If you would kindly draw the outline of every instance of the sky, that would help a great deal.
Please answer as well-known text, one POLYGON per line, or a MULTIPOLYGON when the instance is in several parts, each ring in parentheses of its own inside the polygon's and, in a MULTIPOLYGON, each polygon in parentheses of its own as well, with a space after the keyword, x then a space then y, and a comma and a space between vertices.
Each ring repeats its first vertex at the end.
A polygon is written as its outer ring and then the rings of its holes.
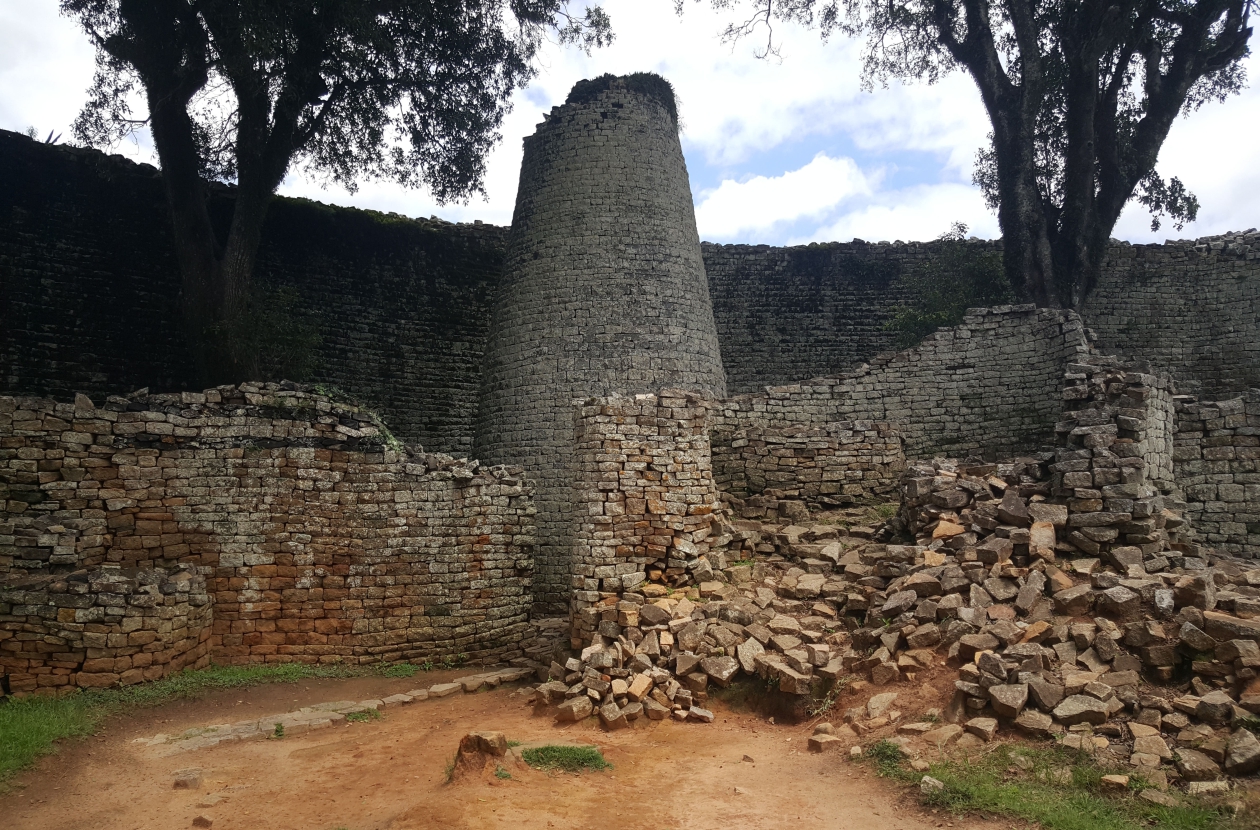
MULTIPOLYGON (((976 152, 986 141, 988 122, 973 84, 958 72, 933 85, 915 83, 865 91, 860 88, 860 43, 838 36, 824 43, 815 31, 780 25, 775 28, 782 56, 762 61, 752 54, 764 41, 722 44, 719 34, 729 18, 703 4, 688 4, 681 19, 673 13, 673 0, 604 0, 617 39, 589 56, 574 48, 547 47, 536 79, 516 93, 499 142, 489 158, 484 193, 464 203, 438 204, 429 193, 384 182, 364 182, 353 194, 292 172, 279 192, 330 203, 463 222, 510 223, 518 181, 522 139, 533 132, 545 111, 562 102, 575 81, 605 73, 656 72, 670 80, 679 95, 682 137, 701 239, 727 243, 802 244, 815 241, 932 240, 960 221, 982 239, 999 236, 997 221, 970 180, 976 152)), ((1260 226, 1260 85, 1253 85, 1223 104, 1210 104, 1178 120, 1162 150, 1158 171, 1181 179, 1202 203, 1198 221, 1178 232, 1169 224, 1153 234, 1147 213, 1130 204, 1112 235, 1137 243, 1204 236, 1260 226)), ((73 21, 59 16, 56 0, 0 0, 0 129, 61 132, 68 141, 72 121, 85 100, 94 69, 93 48, 73 21)), ((156 164, 147 135, 141 134, 113 151, 156 164)), ((1260 58, 1248 58, 1249 76, 1260 76, 1260 58)))

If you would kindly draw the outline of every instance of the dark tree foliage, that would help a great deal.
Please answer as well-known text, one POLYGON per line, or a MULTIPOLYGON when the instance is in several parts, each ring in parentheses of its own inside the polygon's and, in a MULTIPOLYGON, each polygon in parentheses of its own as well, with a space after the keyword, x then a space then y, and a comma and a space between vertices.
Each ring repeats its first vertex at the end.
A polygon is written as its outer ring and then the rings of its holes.
POLYGON ((537 52, 547 36, 588 49, 611 40, 608 18, 598 6, 571 15, 564 0, 76 0, 61 0, 62 13, 77 19, 97 47, 97 71, 87 104, 74 125, 77 138, 91 145, 110 145, 141 125, 151 129, 172 213, 186 327, 206 382, 238 382, 258 361, 246 353, 257 339, 238 335, 252 315, 252 275, 265 213, 274 192, 295 164, 351 189, 360 178, 388 178, 407 186, 427 185, 439 201, 460 199, 481 190, 486 155, 496 141, 512 92, 533 77, 537 52), (206 179, 235 183, 235 204, 226 235, 216 233, 207 208, 206 179), (148 112, 135 116, 129 108, 134 93, 142 93, 148 112))
POLYGON ((913 269, 901 279, 910 296, 909 302, 894 309, 892 316, 884 325, 885 330, 896 333, 898 348, 912 347, 939 329, 961 323, 968 308, 998 306, 1013 303, 1015 295, 1005 275, 1001 255, 993 250, 985 250, 980 243, 966 241, 967 225, 956 221, 948 231, 938 238, 934 255, 925 263, 913 269))
POLYGON ((865 37, 864 85, 900 78, 934 81, 953 68, 966 71, 977 86, 992 125, 991 145, 981 152, 974 178, 998 213, 1004 244, 1004 265, 1012 285, 1041 306, 1079 307, 1095 286, 1111 232, 1126 203, 1134 198, 1152 212, 1155 229, 1164 214, 1180 225, 1195 218, 1199 204, 1176 177, 1166 182, 1155 171, 1159 150, 1178 114, 1238 92, 1245 80, 1241 61, 1249 52, 1249 17, 1256 0, 709 0, 717 8, 749 10, 724 33, 729 40, 767 31, 764 56, 775 51, 773 27, 777 20, 816 26, 825 38, 835 32, 865 37))

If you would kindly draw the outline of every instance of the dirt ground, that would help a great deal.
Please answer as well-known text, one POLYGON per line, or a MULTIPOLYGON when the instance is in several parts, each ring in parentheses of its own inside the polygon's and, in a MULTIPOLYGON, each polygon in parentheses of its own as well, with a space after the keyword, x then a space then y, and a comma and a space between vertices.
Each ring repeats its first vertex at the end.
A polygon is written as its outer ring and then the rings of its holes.
POLYGON ((222 692, 197 701, 179 702, 115 720, 99 737, 67 744, 17 781, 18 786, 0 798, 0 827, 16 830, 131 830, 190 827, 199 815, 212 820, 215 830, 293 829, 298 830, 410 830, 414 828, 652 828, 845 828, 883 830, 983 826, 977 821, 929 812, 841 754, 808 754, 809 725, 779 726, 715 703, 717 722, 707 725, 660 722, 610 734, 600 731, 593 720, 561 729, 525 704, 525 687, 507 687, 390 709, 382 720, 349 724, 281 739, 234 743, 162 757, 168 747, 137 744, 133 740, 219 722, 273 714, 320 702, 381 696, 447 679, 434 672, 412 680, 357 679, 308 681, 222 692), (514 767, 511 781, 486 777, 445 784, 445 770, 463 733, 495 729, 518 741, 582 742, 598 745, 615 768, 602 773, 552 774, 514 767), (197 791, 173 789, 174 770, 201 767, 205 781, 197 791))

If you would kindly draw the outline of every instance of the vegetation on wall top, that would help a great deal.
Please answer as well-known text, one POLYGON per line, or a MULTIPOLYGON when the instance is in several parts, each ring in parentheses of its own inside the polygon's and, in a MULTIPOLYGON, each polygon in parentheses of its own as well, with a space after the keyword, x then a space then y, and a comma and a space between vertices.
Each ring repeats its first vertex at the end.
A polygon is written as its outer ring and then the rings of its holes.
POLYGON ((623 83, 625 88, 644 95, 661 104, 669 113, 673 121, 677 126, 679 118, 676 94, 671 83, 660 75, 649 72, 641 72, 620 76, 606 74, 590 79, 580 80, 573 87, 565 101, 566 104, 587 103, 594 100, 599 94, 612 88, 615 81, 623 83))

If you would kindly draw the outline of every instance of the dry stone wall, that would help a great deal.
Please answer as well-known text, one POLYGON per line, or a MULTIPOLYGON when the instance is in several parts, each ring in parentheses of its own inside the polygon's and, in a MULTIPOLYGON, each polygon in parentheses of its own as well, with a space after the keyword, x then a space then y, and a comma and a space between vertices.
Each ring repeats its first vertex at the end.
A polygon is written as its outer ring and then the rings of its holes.
POLYGON ((725 458, 732 443, 801 425, 815 426, 844 421, 874 421, 898 424, 906 457, 925 457, 934 454, 999 456, 1054 443, 1054 427, 1059 414, 1059 391, 1066 365, 1089 351, 1083 324, 1074 313, 1022 306, 972 310, 961 325, 934 333, 912 350, 881 355, 853 373, 769 389, 758 395, 741 395, 724 402, 715 416, 712 437, 715 456, 725 458))
POLYGON ((589 399, 581 404, 576 419, 577 473, 574 482, 575 523, 571 611, 573 647, 583 649, 598 635, 616 638, 624 627, 638 627, 637 611, 646 593, 664 595, 666 587, 682 587, 711 579, 715 569, 708 557, 718 503, 706 430, 711 402, 684 390, 665 390, 658 394, 589 399))
POLYGON ((537 483, 538 547, 535 599, 539 609, 561 610, 567 607, 572 546, 573 402, 593 396, 644 393, 670 386, 718 397, 725 395, 725 382, 694 217, 694 208, 676 126, 661 102, 615 84, 590 100, 554 108, 532 137, 526 138, 514 220, 486 358, 476 444, 477 455, 490 461, 522 466, 537 483))
POLYGON ((1160 245, 1117 244, 1111 248, 1099 285, 1080 313, 1097 334, 1100 351, 1137 357, 1172 372, 1180 391, 1207 397, 1229 397, 1260 385, 1260 232, 1252 231, 1160 245))
POLYGON ((776 497, 802 501, 819 508, 888 501, 894 498, 906 463, 899 427, 888 422, 856 421, 781 428, 753 428, 737 430, 724 436, 724 442, 712 449, 714 477, 719 490, 727 497, 743 498, 773 491, 776 497))
POLYGON ((204 577, 187 568, 161 569, 124 569, 115 566, 23 580, 0 591, 0 695, 127 685, 157 679, 184 668, 204 668, 210 661, 211 603, 204 577))
POLYGON ((1198 402, 1189 397, 1177 399, 1173 453, 1177 485, 1184 494, 1187 514, 1197 538, 1223 552, 1260 559, 1260 390, 1252 390, 1244 396, 1220 402, 1198 402))
MULTIPOLYGON (((21 593, 21 600, 0 598, 0 654, 14 650, 38 631, 30 617, 64 620, 61 581, 96 583, 119 568, 162 586, 189 568, 198 580, 188 602, 201 590, 213 598, 213 622, 188 611, 188 630, 207 624, 210 652, 218 663, 342 660, 356 662, 458 656, 484 663, 519 655, 528 624, 534 539, 532 492, 519 469, 489 467, 439 454, 409 454, 393 444, 375 415, 295 385, 241 385, 194 393, 112 397, 99 408, 83 395, 73 405, 44 399, 0 397, 0 582, 21 593)), ((89 649, 79 661, 102 658, 89 649)))
MULTIPOLYGON (((197 390, 179 318, 180 280, 160 177, 154 168, 90 150, 42 145, 16 133, 0 131, 0 393, 72 399, 78 391, 97 397, 131 389, 197 390)), ((314 321, 320 335, 312 380, 343 388, 378 409, 398 436, 437 452, 469 453, 491 302, 501 271, 505 228, 411 219, 278 197, 269 208, 256 274, 268 291, 286 290, 292 314, 314 321)), ((216 187, 209 202, 214 217, 225 230, 233 191, 216 187)))

